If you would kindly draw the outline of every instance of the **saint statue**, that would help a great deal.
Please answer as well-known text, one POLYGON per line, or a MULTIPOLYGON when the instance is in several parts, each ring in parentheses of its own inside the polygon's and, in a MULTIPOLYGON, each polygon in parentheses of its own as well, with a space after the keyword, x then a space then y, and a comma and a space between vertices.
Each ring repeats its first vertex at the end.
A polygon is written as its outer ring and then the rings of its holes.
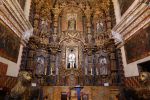
POLYGON ((104 26, 102 22, 97 22, 96 25, 96 31, 99 32, 103 32, 104 30, 104 26))
POLYGON ((106 58, 104 57, 103 56, 100 60, 100 64, 104 65, 107 64, 106 58))
POLYGON ((48 32, 48 23, 47 19, 42 19, 41 26, 41 34, 47 34, 48 32))
POLYGON ((76 64, 75 61, 76 63, 76 58, 74 52, 73 54, 73 50, 72 49, 68 57, 68 63, 67 68, 76 68, 76 64))
POLYGON ((44 75, 45 74, 44 61, 44 57, 42 56, 37 57, 37 61, 36 59, 37 64, 36 71, 36 75, 44 75))
POLYGON ((101 56, 99 60, 100 66, 100 75, 107 75, 108 73, 107 62, 106 57, 102 56, 101 56))
POLYGON ((75 30, 76 30, 76 20, 73 18, 71 18, 68 22, 68 30, 72 30, 70 31, 75 30))

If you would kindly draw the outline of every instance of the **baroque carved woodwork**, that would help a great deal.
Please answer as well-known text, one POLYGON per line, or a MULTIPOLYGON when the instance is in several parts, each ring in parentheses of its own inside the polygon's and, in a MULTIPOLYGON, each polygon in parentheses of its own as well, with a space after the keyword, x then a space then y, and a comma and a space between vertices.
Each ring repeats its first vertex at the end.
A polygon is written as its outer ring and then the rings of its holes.
POLYGON ((28 48, 26 52, 27 58, 27 63, 24 69, 30 68, 33 73, 33 76, 39 79, 40 81, 39 83, 43 85, 51 85, 55 86, 56 85, 64 86, 87 85, 103 85, 107 83, 111 85, 116 85, 117 81, 117 77, 118 73, 117 73, 115 49, 115 45, 113 40, 109 36, 111 28, 110 5, 109 0, 101 1, 103 0, 56 0, 54 3, 50 0, 36 0, 31 2, 34 9, 31 9, 31 14, 30 19, 33 24, 34 28, 34 36, 31 37, 27 46, 28 48))

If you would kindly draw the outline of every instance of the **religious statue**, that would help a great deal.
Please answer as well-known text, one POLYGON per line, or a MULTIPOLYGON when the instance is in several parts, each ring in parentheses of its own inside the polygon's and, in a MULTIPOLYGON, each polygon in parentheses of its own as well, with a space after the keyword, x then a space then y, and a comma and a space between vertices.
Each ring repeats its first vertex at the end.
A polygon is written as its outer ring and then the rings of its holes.
POLYGON ((41 34, 47 34, 48 32, 48 23, 47 19, 42 19, 41 26, 41 34))
POLYGON ((114 39, 116 43, 122 43, 123 42, 123 38, 121 34, 112 30, 112 34, 111 32, 112 36, 113 40, 114 39))
POLYGON ((73 50, 72 49, 68 57, 68 61, 67 68, 76 68, 76 57, 74 53, 73 54, 73 50))
POLYGON ((104 30, 104 26, 102 22, 97 22, 96 25, 96 31, 99 32, 103 32, 104 30))
POLYGON ((100 75, 107 75, 108 74, 107 63, 106 57, 102 56, 101 55, 99 59, 100 67, 100 75))
POLYGON ((72 30, 70 31, 76 30, 76 20, 73 18, 71 18, 68 22, 68 30, 72 30))
POLYGON ((37 57, 37 61, 36 59, 37 64, 36 71, 36 75, 44 75, 45 74, 44 61, 44 57, 42 56, 37 57))

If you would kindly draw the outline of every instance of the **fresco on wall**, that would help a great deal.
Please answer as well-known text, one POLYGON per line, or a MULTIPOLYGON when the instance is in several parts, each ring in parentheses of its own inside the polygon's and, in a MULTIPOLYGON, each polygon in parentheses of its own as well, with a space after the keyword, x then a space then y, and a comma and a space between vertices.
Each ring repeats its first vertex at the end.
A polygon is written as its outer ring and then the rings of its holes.
POLYGON ((130 63, 138 60, 148 56, 150 55, 150 29, 149 31, 150 27, 150 26, 144 29, 142 29, 136 33, 135 34, 134 36, 129 39, 125 45, 126 54, 127 62, 128 63, 130 63))
POLYGON ((12 61, 16 63, 17 62, 20 46, 20 38, 5 24, 0 20, 0 56, 12 61))

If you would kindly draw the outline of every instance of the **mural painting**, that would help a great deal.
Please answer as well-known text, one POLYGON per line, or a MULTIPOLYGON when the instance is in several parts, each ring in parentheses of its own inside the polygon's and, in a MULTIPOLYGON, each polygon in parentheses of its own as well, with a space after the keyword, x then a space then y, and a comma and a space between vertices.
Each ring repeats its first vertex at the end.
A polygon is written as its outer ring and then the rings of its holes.
POLYGON ((127 59, 127 63, 130 63, 143 58, 149 56, 150 52, 150 29, 149 31, 150 26, 144 29, 142 29, 136 33, 135 34, 132 38, 129 39, 125 45, 126 55, 127 59))
POLYGON ((6 25, 0 20, 0 56, 12 61, 16 63, 17 62, 20 46, 20 40, 18 36, 6 25))

